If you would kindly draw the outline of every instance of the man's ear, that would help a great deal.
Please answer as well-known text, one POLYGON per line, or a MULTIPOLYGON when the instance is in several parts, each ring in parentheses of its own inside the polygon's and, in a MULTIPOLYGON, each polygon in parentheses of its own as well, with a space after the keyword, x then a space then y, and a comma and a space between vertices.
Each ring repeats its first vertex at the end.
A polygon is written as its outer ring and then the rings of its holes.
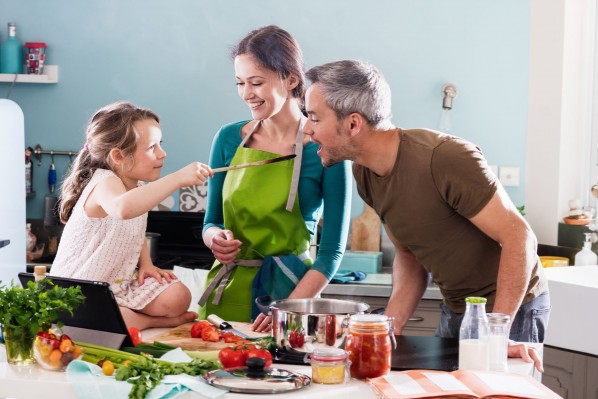
POLYGON ((354 136, 358 134, 362 131, 365 122, 363 116, 358 113, 354 112, 349 115, 346 120, 347 126, 348 129, 351 135, 354 136))

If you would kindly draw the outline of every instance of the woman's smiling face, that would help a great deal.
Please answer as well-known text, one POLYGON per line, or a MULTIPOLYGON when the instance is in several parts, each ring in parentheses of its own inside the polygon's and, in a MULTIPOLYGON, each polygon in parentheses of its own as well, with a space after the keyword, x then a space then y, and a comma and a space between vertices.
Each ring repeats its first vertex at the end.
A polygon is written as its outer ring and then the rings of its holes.
POLYGON ((246 54, 242 54, 234 58, 234 65, 238 91, 239 96, 247 103, 251 111, 253 119, 258 120, 263 120, 272 117, 278 113, 291 95, 289 85, 289 78, 282 79, 277 72, 267 69, 261 66, 252 55, 246 54))

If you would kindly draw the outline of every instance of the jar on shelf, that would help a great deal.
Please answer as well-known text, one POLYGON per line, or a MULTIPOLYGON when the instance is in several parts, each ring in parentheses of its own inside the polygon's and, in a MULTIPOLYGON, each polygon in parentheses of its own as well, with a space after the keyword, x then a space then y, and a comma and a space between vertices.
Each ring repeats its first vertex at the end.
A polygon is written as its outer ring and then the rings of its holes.
POLYGON ((347 340, 345 345, 345 349, 348 353, 350 364, 350 376, 357 379, 375 378, 390 372, 393 343, 396 345, 392 331, 391 323, 393 319, 385 315, 373 314, 357 314, 350 317, 349 322, 347 340))
POLYGON ((31 230, 31 223, 27 223, 26 226, 26 250, 29 252, 33 252, 36 246, 37 240, 36 236, 35 236, 31 230))

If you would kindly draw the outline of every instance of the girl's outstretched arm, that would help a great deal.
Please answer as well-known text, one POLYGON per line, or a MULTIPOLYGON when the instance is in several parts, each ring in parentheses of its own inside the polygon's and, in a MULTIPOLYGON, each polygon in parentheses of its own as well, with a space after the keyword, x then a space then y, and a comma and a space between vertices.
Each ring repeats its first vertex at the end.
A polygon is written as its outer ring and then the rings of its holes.
POLYGON ((98 184, 90 196, 85 207, 87 212, 95 207, 99 207, 106 214, 121 219, 131 219, 148 212, 171 194, 180 188, 195 185, 202 185, 213 173, 207 165, 198 162, 194 162, 185 167, 153 182, 137 187, 128 191, 120 178, 114 177, 108 178, 98 184))

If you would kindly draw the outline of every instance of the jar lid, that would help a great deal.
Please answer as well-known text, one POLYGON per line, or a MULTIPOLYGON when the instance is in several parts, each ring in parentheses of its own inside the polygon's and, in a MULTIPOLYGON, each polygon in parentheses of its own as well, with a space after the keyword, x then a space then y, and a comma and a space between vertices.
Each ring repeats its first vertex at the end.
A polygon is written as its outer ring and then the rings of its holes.
POLYGON ((354 314, 356 315, 351 315, 349 321, 352 323, 375 323, 388 322, 389 320, 388 316, 379 314, 354 314))
POLYGON ((342 361, 346 360, 347 355, 344 349, 338 348, 316 348, 310 356, 310 359, 325 362, 342 361))
POLYGON ((487 299, 483 297, 468 297, 464 300, 468 303, 479 304, 483 304, 487 303, 487 299))
POLYGON ((47 48, 47 46, 45 42, 26 42, 24 45, 24 47, 31 48, 47 48))
POLYGON ((46 266, 44 265, 36 265, 34 268, 34 274, 37 275, 45 275, 47 272, 46 266))

